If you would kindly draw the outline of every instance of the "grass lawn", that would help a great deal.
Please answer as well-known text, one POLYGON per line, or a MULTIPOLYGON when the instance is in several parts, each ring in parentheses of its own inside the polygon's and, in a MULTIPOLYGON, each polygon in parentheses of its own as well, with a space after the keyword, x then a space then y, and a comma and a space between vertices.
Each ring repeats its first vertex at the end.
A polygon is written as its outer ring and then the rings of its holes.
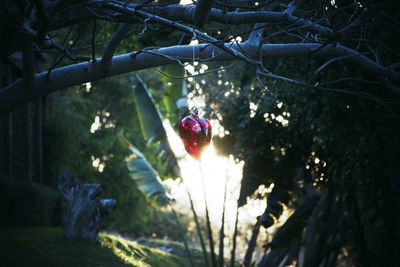
MULTIPOLYGON (((64 238, 61 228, 54 228, 44 227, 42 228, 0 228, 0 267, 7 266, 107 266, 125 266, 178 267, 180 266, 185 267, 190 265, 182 245, 175 242, 161 241, 159 248, 153 243, 148 246, 139 244, 120 237, 105 233, 98 234, 99 242, 94 242, 78 240, 68 240, 64 238)), ((195 262, 195 266, 205 266, 202 260, 201 252, 194 250, 192 254, 195 262)))

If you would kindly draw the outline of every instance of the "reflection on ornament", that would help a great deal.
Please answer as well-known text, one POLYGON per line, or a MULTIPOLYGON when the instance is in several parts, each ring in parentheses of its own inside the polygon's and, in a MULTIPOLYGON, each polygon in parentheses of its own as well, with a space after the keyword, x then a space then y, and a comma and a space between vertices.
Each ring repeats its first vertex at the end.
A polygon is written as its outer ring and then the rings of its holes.
POLYGON ((185 117, 181 122, 179 126, 179 134, 184 144, 186 151, 192 156, 197 159, 199 159, 203 150, 206 146, 210 144, 212 134, 212 130, 209 121, 203 118, 199 118, 197 114, 197 110, 195 110, 192 115, 185 117))

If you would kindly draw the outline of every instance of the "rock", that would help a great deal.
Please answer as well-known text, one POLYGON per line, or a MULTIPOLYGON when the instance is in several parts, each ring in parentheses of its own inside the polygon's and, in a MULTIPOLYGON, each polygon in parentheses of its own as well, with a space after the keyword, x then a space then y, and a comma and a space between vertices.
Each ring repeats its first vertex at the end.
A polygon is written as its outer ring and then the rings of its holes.
POLYGON ((73 174, 68 171, 64 171, 60 174, 58 188, 62 196, 62 224, 65 237, 69 239, 75 238, 80 239, 84 239, 97 240, 97 235, 99 231, 100 223, 100 217, 103 215, 110 214, 117 203, 114 199, 109 199, 101 200, 101 188, 99 184, 79 184, 73 174))

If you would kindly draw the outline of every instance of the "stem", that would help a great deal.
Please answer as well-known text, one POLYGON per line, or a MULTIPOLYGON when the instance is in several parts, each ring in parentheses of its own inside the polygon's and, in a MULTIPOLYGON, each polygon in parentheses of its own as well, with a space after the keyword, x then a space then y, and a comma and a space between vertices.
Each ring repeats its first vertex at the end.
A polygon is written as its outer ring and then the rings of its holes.
POLYGON ((238 223, 239 206, 238 204, 237 207, 235 223, 235 226, 233 238, 233 241, 231 255, 231 267, 234 267, 235 259, 236 240, 236 238, 238 231, 237 227, 238 223))
POLYGON ((260 217, 258 217, 257 220, 256 224, 255 224, 252 232, 252 236, 248 246, 248 248, 245 255, 244 262, 245 267, 249 267, 251 264, 252 259, 252 255, 256 246, 256 243, 260 228, 260 217))
POLYGON ((96 61, 95 52, 95 47, 96 31, 96 25, 97 23, 96 18, 93 22, 92 35, 92 40, 91 38, 92 46, 92 61, 94 62, 96 61))
POLYGON ((205 205, 206 219, 207 232, 209 240, 209 244, 211 256, 212 265, 213 267, 217 267, 216 255, 215 255, 213 238, 212 233, 211 223, 210 222, 208 208, 206 197, 206 194, 204 182, 204 177, 201 165, 201 161, 199 161, 200 171, 202 180, 202 184, 204 200, 205 205))
POLYGON ((227 187, 229 175, 228 176, 229 164, 229 157, 228 159, 228 164, 226 176, 224 193, 223 208, 222 216, 221 221, 219 248, 219 254, 218 265, 219 267, 223 267, 224 265, 224 242, 225 233, 224 235, 225 216, 225 207, 226 201, 227 187))
POLYGON ((201 231, 200 225, 198 219, 197 214, 194 207, 193 201, 191 197, 191 195, 187 187, 185 187, 188 195, 191 207, 196 226, 197 233, 200 240, 200 242, 204 259, 205 265, 207 267, 209 267, 209 264, 206 250, 203 237, 201 231))
POLYGON ((194 267, 194 264, 193 259, 188 246, 184 233, 182 229, 182 225, 180 223, 176 213, 171 203, 171 208, 173 216, 178 226, 179 232, 184 243, 185 248, 187 255, 189 259, 190 265, 192 267, 194 267))

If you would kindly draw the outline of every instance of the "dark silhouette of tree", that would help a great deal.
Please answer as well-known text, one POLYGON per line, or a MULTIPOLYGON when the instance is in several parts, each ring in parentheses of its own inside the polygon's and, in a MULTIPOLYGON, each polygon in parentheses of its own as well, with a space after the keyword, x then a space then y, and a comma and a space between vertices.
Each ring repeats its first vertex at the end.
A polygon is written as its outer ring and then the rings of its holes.
MULTIPOLYGON (((113 1, 93 0, 81 1, 45 0, 25 1, 2 1, 0 5, 0 32, 2 37, 1 62, 7 64, 15 53, 22 55, 22 74, 7 81, 0 90, 0 114, 6 114, 23 104, 55 91, 128 72, 174 64, 184 65, 193 61, 208 62, 210 67, 200 92, 190 88, 194 93, 206 95, 208 115, 219 119, 226 132, 225 136, 214 140, 221 152, 245 161, 239 205, 244 205, 247 197, 252 195, 259 185, 275 186, 267 198, 268 207, 258 220, 251 243, 253 247, 260 227, 270 227, 282 213, 283 205, 296 209, 294 214, 267 245, 261 266, 279 266, 284 261, 301 260, 304 266, 334 266, 338 263, 361 266, 395 266, 400 260, 398 248, 399 228, 399 154, 400 55, 399 51, 400 1, 300 1, 221 1, 199 0, 190 6, 166 1, 113 1), (42 66, 43 72, 38 74, 35 66, 38 54, 49 61, 42 66), (234 60, 241 63, 227 65, 234 60)), ((251 264, 251 246, 246 256, 246 265, 251 264)))
POLYGON ((382 91, 397 95, 400 91, 398 87, 398 76, 399 56, 393 44, 396 40, 399 23, 397 10, 399 5, 397 1, 387 1, 379 3, 344 1, 340 3, 333 1, 264 1, 230 1, 226 2, 201 0, 192 5, 186 6, 175 3, 142 1, 138 3, 119 1, 49 1, 39 0, 35 1, 4 1, 1 5, 1 36, 8 36, 2 42, 1 58, 5 59, 16 51, 23 51, 23 77, 0 90, 0 112, 4 113, 36 97, 75 85, 127 72, 169 64, 183 64, 194 59, 198 61, 242 60, 252 67, 260 83, 273 80, 279 80, 305 87, 334 90, 340 90, 340 83, 354 80, 364 84, 374 84, 382 91), (322 58, 326 61, 310 75, 309 79, 301 80, 271 72, 264 65, 263 60, 284 57, 322 58), (161 32, 180 32, 188 38, 196 38, 201 43, 197 45, 182 45, 179 35, 164 41, 162 45, 150 42, 146 45, 133 47, 131 52, 114 57, 117 46, 124 37, 135 38, 141 35, 164 39, 161 32), (368 74, 369 79, 361 79, 352 75, 317 83, 322 71, 337 61, 353 62, 363 72, 368 74), (43 73, 35 74, 33 53, 38 51, 44 54, 59 53, 61 57, 43 73), (99 43, 97 38, 104 21, 111 24, 124 23, 113 35, 107 36, 99 43), (69 35, 74 27, 81 25, 81 35, 72 40, 69 35), (64 67, 57 67, 62 59, 67 59, 74 64, 63 63, 64 67), (100 51, 103 52, 102 58, 96 58, 100 51))

